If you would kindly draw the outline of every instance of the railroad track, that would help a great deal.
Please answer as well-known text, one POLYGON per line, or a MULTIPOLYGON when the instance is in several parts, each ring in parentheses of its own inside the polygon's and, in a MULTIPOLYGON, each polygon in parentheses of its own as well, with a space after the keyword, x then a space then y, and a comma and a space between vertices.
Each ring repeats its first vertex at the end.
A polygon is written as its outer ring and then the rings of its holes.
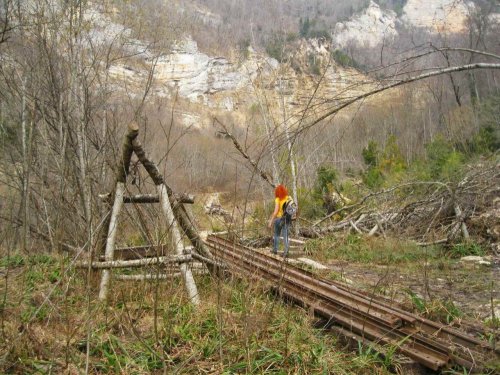
POLYGON ((292 265, 280 258, 245 247, 218 236, 212 235, 207 238, 206 244, 210 247, 216 260, 226 263, 230 272, 268 283, 281 294, 304 306, 314 310, 315 314, 336 324, 337 330, 348 337, 382 346, 394 347, 400 353, 433 370, 440 370, 455 365, 460 365, 473 372, 481 372, 486 361, 500 353, 488 344, 449 327, 418 316, 393 306, 386 300, 346 286, 340 283, 315 276, 310 272, 292 265))

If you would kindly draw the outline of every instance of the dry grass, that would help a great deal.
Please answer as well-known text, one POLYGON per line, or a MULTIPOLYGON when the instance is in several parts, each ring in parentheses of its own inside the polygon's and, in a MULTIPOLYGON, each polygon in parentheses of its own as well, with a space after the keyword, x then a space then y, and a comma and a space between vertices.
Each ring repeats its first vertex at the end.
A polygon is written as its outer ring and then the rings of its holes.
POLYGON ((0 260, 6 282, 2 288, 0 371, 7 373, 83 373, 86 367, 87 337, 89 337, 89 373, 147 374, 152 373, 218 374, 222 373, 281 374, 308 374, 319 373, 358 374, 389 373, 374 355, 344 351, 333 335, 313 328, 313 317, 301 309, 285 304, 260 286, 233 279, 220 280, 206 276, 197 280, 203 303, 197 310, 187 303, 182 282, 139 283, 115 282, 108 305, 102 305, 97 299, 98 277, 91 279, 91 288, 88 294, 85 272, 69 267, 68 260, 57 256, 17 256, 0 260))

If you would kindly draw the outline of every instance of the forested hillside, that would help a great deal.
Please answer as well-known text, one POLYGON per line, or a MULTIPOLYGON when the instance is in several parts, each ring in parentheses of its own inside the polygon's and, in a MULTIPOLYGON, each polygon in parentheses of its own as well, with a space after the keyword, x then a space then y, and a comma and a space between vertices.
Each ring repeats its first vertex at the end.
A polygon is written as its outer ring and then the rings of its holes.
MULTIPOLYGON (((0 1, 0 337, 0 373, 170 373, 417 374, 421 365, 451 374, 475 371, 491 375, 498 372, 499 315, 498 282, 500 275, 500 8, 496 0, 338 0, 95 0, 0 1), (473 344, 467 360, 454 353, 456 343, 441 342, 434 348, 444 357, 432 363, 408 349, 428 318, 440 331, 456 330, 473 344), (276 185, 284 184, 299 210, 287 228, 293 249, 272 255, 276 185), (322 302, 289 283, 295 271, 308 277, 354 295, 355 304, 343 299, 322 302), (363 311, 371 322, 391 321, 391 342, 376 336, 381 326, 360 324, 356 333, 345 324, 349 319, 325 311, 363 311), (234 259, 218 254, 214 232, 232 242, 234 259), (249 263, 238 268, 229 262, 238 260, 261 262, 254 273, 249 263), (262 270, 274 261, 281 268, 269 277, 262 270), (362 306, 360 298, 369 298, 367 312, 362 306), (270 259, 255 261, 250 253, 270 259)), ((426 331, 427 344, 440 334, 426 331)))

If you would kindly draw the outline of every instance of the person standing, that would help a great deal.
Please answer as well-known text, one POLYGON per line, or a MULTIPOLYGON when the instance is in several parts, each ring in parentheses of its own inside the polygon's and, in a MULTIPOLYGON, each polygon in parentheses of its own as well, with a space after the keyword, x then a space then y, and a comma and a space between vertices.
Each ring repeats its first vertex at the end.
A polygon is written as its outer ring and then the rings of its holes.
POLYGON ((274 224, 273 247, 272 254, 277 254, 279 243, 280 235, 282 235, 284 240, 284 252, 283 256, 286 257, 288 253, 289 246, 288 239, 288 228, 289 224, 285 218, 283 210, 283 204, 287 201, 288 197, 288 192, 285 186, 280 183, 275 189, 275 207, 273 212, 269 220, 268 227, 272 228, 274 224))

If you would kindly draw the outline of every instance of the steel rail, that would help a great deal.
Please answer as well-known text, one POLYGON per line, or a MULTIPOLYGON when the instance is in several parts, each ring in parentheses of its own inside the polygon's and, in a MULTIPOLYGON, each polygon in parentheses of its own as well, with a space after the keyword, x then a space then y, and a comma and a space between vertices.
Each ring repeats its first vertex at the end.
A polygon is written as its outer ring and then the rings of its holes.
MULTIPOLYGON (((377 312, 381 311, 397 317, 399 319, 391 318, 387 320, 391 325, 399 325, 403 319, 406 323, 413 323, 414 317, 403 311, 395 311, 388 305, 382 305, 378 303, 377 299, 370 295, 358 293, 353 293, 342 285, 323 278, 318 277, 312 273, 287 263, 286 265, 288 273, 293 273, 302 278, 307 277, 318 286, 327 297, 332 298, 331 292, 343 298, 346 297, 353 300, 363 306, 367 307, 366 312, 377 312), (327 290, 326 294, 323 292, 327 290)), ((264 259, 267 265, 271 263, 278 265, 282 272, 284 262, 269 255, 261 253, 252 249, 241 246, 235 248, 231 246, 231 250, 243 249, 247 250, 247 253, 251 260, 258 259, 264 259)), ((217 243, 220 245, 235 246, 226 240, 219 237, 212 236, 208 238, 209 242, 217 243)), ((361 307, 359 310, 362 311, 361 307)))
MULTIPOLYGON (((399 326, 402 324, 400 319, 392 314, 388 313, 387 308, 379 309, 377 305, 371 304, 364 300, 343 291, 327 288, 329 286, 321 281, 307 275, 302 274, 295 268, 285 266, 287 272, 283 272, 285 263, 278 261, 278 264, 269 261, 269 258, 265 259, 261 257, 254 257, 252 260, 255 266, 261 267, 267 272, 277 272, 283 278, 290 282, 299 283, 304 288, 308 287, 308 290, 323 298, 327 298, 339 304, 341 308, 358 311, 358 312, 367 316, 374 317, 393 327, 399 326)), ((232 251, 238 251, 238 249, 231 248, 232 251)))
POLYGON ((313 273, 301 269, 274 257, 237 244, 217 236, 209 236, 206 244, 215 250, 214 255, 227 263, 236 267, 243 273, 255 279, 271 282, 280 293, 297 302, 313 309, 319 315, 330 320, 334 320, 346 329, 377 344, 397 345, 398 351, 432 369, 437 370, 446 366, 451 362, 461 365, 470 369, 477 369, 482 366, 477 364, 476 358, 483 358, 478 349, 493 349, 485 343, 446 326, 420 317, 390 305, 386 299, 376 297, 334 281, 317 277, 313 273), (450 340, 454 345, 449 346, 450 340))
POLYGON ((281 275, 274 272, 268 272, 245 259, 243 254, 238 254, 237 250, 233 248, 228 248, 219 243, 215 247, 211 246, 215 253, 225 260, 236 266, 243 272, 253 277, 257 273, 261 276, 261 280, 265 278, 273 283, 280 293, 296 301, 312 308, 319 315, 325 318, 333 320, 352 331, 362 335, 369 341, 380 344, 398 347, 398 351, 434 370, 440 369, 448 365, 450 359, 446 352, 421 343, 415 338, 411 339, 407 335, 400 333, 397 329, 378 321, 372 317, 362 316, 358 312, 345 309, 339 309, 337 304, 327 299, 317 299, 302 286, 297 283, 291 283, 283 279, 281 275), (235 251, 221 252, 224 248, 235 251))
MULTIPOLYGON (((469 351, 478 348, 492 350, 491 346, 487 343, 446 326, 405 311, 401 309, 389 304, 386 299, 377 297, 353 288, 349 288, 340 283, 330 280, 318 277, 312 273, 289 264, 288 269, 292 268, 317 280, 324 284, 337 288, 349 294, 357 296, 365 300, 367 305, 373 306, 374 310, 384 307, 384 311, 390 312, 403 320, 404 325, 410 325, 419 329, 432 337, 437 337, 448 342, 452 342, 459 347, 465 347, 469 351)), ((275 258, 246 247, 240 246, 238 247, 246 250, 253 256, 258 253, 260 257, 264 257, 278 263, 283 264, 283 262, 275 258)), ((217 241, 226 241, 226 243, 232 243, 217 236, 217 241)), ((415 332, 412 331, 408 334, 415 332)))
MULTIPOLYGON (((421 338, 417 336, 409 340, 409 336, 403 335, 398 331, 399 335, 395 335, 395 331, 390 335, 391 331, 390 327, 383 329, 380 322, 372 323, 368 324, 366 317, 360 318, 351 312, 348 316, 341 314, 339 308, 321 308, 326 305, 321 301, 306 301, 306 297, 302 288, 295 289, 296 294, 290 292, 291 288, 289 286, 281 291, 284 295, 292 298, 295 301, 314 307, 315 312, 319 315, 330 319, 334 318, 338 323, 348 328, 353 332, 357 332, 363 335, 368 340, 380 344, 392 345, 398 347, 398 351, 417 361, 432 369, 436 370, 446 366, 450 359, 447 348, 440 345, 436 348, 435 342, 428 342, 420 343, 421 338), (407 341, 411 341, 411 345, 404 344, 407 341), (418 346, 418 351, 410 347, 412 347, 418 346)), ((248 274, 255 277, 255 269, 254 265, 247 265, 246 268, 248 274)), ((269 275, 264 272, 260 275, 269 278, 269 275)), ((235 257, 233 253, 231 261, 235 262, 235 257)), ((275 279, 278 283, 283 280, 275 279)), ((465 364, 470 363, 466 361, 461 362, 465 364)))
POLYGON ((323 280, 327 283, 329 283, 354 294, 368 298, 373 298, 379 304, 388 307, 396 313, 400 313, 402 319, 413 324, 424 332, 434 337, 440 338, 444 340, 451 341, 457 345, 467 347, 478 347, 482 349, 495 350, 487 342, 481 341, 448 326, 440 324, 430 320, 405 311, 400 308, 390 304, 385 298, 378 298, 365 292, 344 286, 343 284, 330 280, 323 280))

